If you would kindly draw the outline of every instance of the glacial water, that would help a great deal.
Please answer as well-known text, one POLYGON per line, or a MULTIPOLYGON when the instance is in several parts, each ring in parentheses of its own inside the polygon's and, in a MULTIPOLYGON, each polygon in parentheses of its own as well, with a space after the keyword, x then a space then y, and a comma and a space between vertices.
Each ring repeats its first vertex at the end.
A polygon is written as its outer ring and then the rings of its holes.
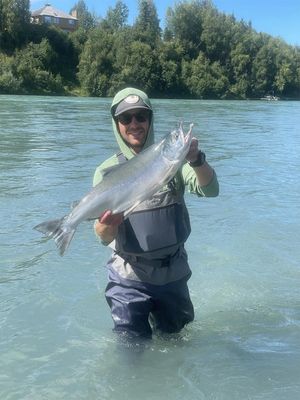
POLYGON ((192 224, 192 233, 186 245, 193 274, 189 284, 196 315, 195 321, 177 335, 155 335, 142 351, 120 345, 112 330, 112 321, 104 297, 107 275, 105 264, 111 251, 97 243, 90 222, 81 224, 65 256, 60 258, 52 241, 45 241, 32 227, 43 220, 61 216, 70 211, 70 204, 90 190, 94 168, 116 150, 109 113, 110 99, 19 96, 0 96, 0 400, 118 400, 156 400, 161 399, 180 400, 299 400, 300 394, 300 102, 154 100, 157 139, 168 133, 180 119, 195 124, 194 132, 207 156, 208 161, 215 167, 220 183, 219 198, 197 199, 187 193, 186 197, 192 224))

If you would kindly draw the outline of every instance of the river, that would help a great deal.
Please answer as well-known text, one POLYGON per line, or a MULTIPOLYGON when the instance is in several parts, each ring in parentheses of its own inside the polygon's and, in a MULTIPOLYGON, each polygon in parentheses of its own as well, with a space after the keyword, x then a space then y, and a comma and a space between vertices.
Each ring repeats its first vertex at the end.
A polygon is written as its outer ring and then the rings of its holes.
POLYGON ((122 348, 112 332, 112 321, 104 297, 107 275, 105 264, 111 252, 97 242, 90 222, 81 224, 65 256, 60 258, 52 241, 45 241, 32 227, 43 220, 62 216, 69 211, 71 203, 81 198, 91 187, 93 174, 97 165, 116 150, 109 113, 110 99, 22 96, 0 96, 0 239, 0 400, 75 400, 158 399, 183 400, 298 400, 300 396, 300 228, 300 102, 153 100, 157 139, 168 133, 180 119, 195 124, 194 132, 219 178, 220 194, 217 198, 197 199, 187 193, 186 198, 192 225, 192 233, 186 245, 193 274, 189 284, 196 315, 195 321, 177 335, 155 335, 142 352, 122 348))

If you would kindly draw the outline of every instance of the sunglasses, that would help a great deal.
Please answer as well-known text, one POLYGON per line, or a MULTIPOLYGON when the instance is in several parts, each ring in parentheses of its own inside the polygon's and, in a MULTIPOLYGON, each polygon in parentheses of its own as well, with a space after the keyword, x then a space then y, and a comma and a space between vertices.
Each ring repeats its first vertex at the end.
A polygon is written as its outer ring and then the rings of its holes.
POLYGON ((132 113, 126 113, 120 114, 117 118, 118 121, 123 125, 127 125, 131 123, 132 122, 132 118, 135 117, 135 118, 138 123, 142 123, 147 121, 149 118, 149 112, 145 111, 141 111, 141 112, 130 114, 132 113))

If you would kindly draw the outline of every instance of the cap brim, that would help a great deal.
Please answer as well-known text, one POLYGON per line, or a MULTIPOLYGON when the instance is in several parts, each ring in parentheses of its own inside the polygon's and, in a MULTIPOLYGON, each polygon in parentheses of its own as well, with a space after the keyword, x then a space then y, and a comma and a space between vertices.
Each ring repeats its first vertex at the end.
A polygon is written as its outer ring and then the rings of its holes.
POLYGON ((128 105, 128 107, 125 107, 120 110, 115 112, 114 116, 117 116, 124 113, 124 112, 136 109, 144 109, 150 111, 152 110, 149 107, 141 105, 135 105, 137 106, 132 105, 128 105))

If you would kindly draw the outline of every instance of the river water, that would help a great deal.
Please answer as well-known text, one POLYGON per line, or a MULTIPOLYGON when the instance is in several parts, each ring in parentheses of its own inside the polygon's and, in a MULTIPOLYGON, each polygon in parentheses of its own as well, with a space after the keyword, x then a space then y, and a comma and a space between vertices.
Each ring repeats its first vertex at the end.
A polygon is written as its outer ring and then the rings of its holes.
POLYGON ((139 400, 176 399, 242 400, 249 399, 278 400, 298 400, 300 396, 300 254, 299 246, 300 194, 300 102, 154 100, 157 139, 168 133, 180 119, 196 124, 194 130, 209 161, 216 169, 220 184, 220 197, 198 200, 187 193, 186 197, 192 224, 192 233, 187 243, 190 264, 193 271, 190 288, 196 314, 195 321, 177 335, 155 336, 142 351, 121 346, 112 332, 112 321, 104 297, 107 275, 105 264, 110 252, 95 240, 91 222, 81 224, 64 258, 58 255, 53 242, 42 239, 32 227, 43 220, 62 216, 69 211, 72 202, 81 198, 90 188, 94 170, 101 161, 116 151, 109 114, 110 99, 12 96, 0 96, 0 216, 0 400, 121 399, 139 400))

